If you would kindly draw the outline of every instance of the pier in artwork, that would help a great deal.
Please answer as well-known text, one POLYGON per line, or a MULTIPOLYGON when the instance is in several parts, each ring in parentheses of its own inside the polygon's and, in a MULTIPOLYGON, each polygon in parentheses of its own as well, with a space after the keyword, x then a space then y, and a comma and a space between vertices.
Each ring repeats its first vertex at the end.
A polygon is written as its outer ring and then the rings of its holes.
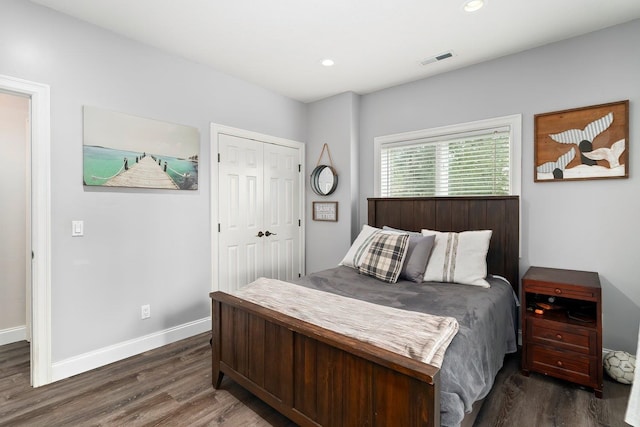
POLYGON ((145 156, 136 163, 103 184, 105 186, 132 187, 156 188, 169 189, 177 189, 179 188, 163 168, 150 156, 145 156))

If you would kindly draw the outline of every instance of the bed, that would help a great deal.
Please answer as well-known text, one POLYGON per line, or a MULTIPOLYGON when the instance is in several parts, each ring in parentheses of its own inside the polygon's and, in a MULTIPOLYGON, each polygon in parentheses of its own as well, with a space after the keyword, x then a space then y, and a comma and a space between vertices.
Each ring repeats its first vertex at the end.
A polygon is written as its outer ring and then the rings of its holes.
MULTIPOLYGON (((300 279, 301 286, 358 299, 367 294, 370 302, 411 310, 419 299, 434 301, 430 309, 444 315, 453 313, 460 323, 460 330, 451 343, 440 368, 310 323, 226 293, 211 292, 213 325, 212 378, 214 387, 218 389, 225 374, 299 425, 324 426, 378 425, 433 426, 467 424, 470 418, 461 419, 474 402, 488 394, 505 353, 515 351, 515 331, 517 315, 513 295, 518 289, 519 202, 517 197, 465 197, 461 198, 434 198, 368 199, 368 224, 375 227, 389 226, 399 229, 417 231, 424 229, 457 231, 489 229, 493 231, 487 256, 488 272, 507 279, 510 285, 499 278, 491 279, 491 288, 487 290, 465 285, 398 283, 393 286, 382 287, 383 291, 369 294, 363 291, 372 286, 353 269, 343 266, 300 279), (486 316, 501 325, 504 345, 485 344, 480 351, 488 361, 467 366, 463 364, 474 359, 462 344, 476 326, 491 331, 500 328, 483 323, 486 316), (485 299, 486 315, 475 312, 480 308, 464 309, 468 302, 485 299), (470 380, 463 374, 469 371, 479 371, 476 379, 470 380), (455 294, 455 302, 442 302, 452 298, 445 293, 455 294), (418 296, 418 289, 424 290, 424 296, 418 296)), ((478 347, 487 338, 472 338, 472 345, 478 347)))

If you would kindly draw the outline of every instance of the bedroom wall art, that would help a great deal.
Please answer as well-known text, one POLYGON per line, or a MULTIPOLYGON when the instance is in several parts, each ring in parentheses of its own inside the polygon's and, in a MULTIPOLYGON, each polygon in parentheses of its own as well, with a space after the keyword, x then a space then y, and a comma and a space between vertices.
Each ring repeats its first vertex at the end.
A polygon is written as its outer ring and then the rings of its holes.
POLYGON ((628 155, 629 115, 628 110, 629 100, 611 103, 534 115, 535 137, 534 159, 535 165, 534 182, 614 178, 628 178, 629 170, 628 155))
POLYGON ((89 106, 83 106, 83 185, 88 186, 123 187, 192 190, 198 190, 198 166, 200 137, 198 128, 139 117, 89 106))
POLYGON ((315 221, 325 221, 338 222, 338 202, 312 202, 312 219, 315 221))

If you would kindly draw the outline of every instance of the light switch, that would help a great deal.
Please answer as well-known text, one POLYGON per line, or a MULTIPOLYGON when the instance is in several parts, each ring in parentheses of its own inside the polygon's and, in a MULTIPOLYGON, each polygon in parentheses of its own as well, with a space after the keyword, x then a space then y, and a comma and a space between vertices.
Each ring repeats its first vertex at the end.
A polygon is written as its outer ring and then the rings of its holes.
POLYGON ((72 222, 72 236, 74 237, 78 237, 83 236, 83 234, 84 224, 82 220, 75 220, 73 221, 72 222))

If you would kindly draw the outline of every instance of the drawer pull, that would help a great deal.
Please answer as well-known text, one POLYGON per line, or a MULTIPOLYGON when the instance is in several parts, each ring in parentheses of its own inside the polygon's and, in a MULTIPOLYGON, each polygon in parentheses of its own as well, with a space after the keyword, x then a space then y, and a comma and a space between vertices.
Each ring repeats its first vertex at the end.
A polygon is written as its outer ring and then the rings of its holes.
POLYGON ((560 367, 564 366, 563 365, 563 362, 561 361, 557 361, 557 365, 560 367))
POLYGON ((562 294, 562 290, 558 288, 557 287, 554 291, 555 293, 559 295, 562 294))
POLYGON ((564 337, 560 334, 556 334, 556 338, 559 340, 562 340, 563 338, 564 337))

